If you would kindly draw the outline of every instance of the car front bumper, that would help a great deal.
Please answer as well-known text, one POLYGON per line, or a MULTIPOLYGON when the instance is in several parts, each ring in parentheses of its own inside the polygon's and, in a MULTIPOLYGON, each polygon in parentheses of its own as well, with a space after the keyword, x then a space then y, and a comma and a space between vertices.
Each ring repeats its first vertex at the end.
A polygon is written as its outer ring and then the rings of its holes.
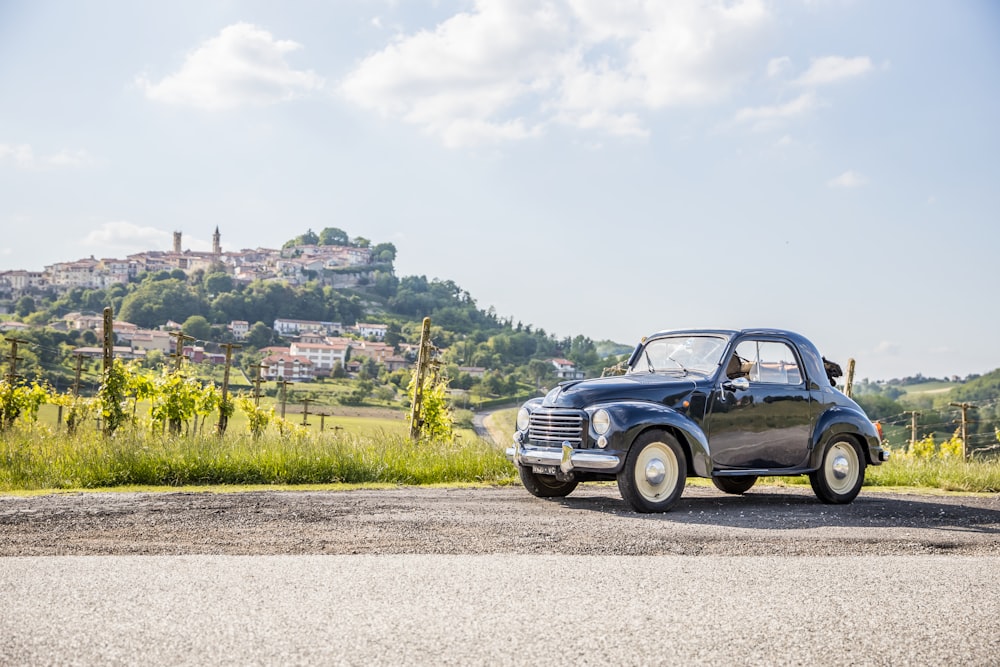
POLYGON ((567 474, 575 470, 594 472, 615 472, 620 466, 622 458, 618 453, 599 451, 575 449, 568 443, 563 443, 561 447, 544 447, 522 444, 515 441, 513 446, 506 449, 506 458, 517 465, 532 466, 558 467, 562 473, 567 474))

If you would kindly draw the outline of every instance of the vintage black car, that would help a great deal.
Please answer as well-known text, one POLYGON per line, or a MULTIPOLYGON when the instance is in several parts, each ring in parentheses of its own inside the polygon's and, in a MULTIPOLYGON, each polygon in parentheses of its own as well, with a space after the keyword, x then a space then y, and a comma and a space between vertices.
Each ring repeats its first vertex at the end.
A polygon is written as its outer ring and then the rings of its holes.
POLYGON ((813 344, 798 334, 777 329, 664 331, 641 340, 619 375, 561 383, 544 397, 527 401, 519 410, 513 446, 505 454, 517 466, 524 488, 537 497, 565 497, 582 481, 616 480, 623 499, 636 512, 664 512, 677 504, 689 475, 710 478, 723 493, 742 494, 751 488, 759 477, 808 475, 814 492, 823 503, 849 503, 859 494, 867 465, 879 465, 890 456, 881 445, 881 427, 869 420, 862 409, 834 386, 839 367, 823 358, 813 344))

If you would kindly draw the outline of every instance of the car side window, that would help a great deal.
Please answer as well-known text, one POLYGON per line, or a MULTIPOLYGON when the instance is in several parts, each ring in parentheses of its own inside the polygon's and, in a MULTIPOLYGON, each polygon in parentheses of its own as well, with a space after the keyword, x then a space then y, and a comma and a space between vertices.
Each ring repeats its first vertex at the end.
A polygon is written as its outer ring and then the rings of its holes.
POLYGON ((797 385, 802 382, 802 375, 797 358, 793 350, 786 343, 774 341, 756 341, 748 340, 738 343, 736 350, 736 354, 749 369, 748 379, 753 383, 763 383, 797 385))

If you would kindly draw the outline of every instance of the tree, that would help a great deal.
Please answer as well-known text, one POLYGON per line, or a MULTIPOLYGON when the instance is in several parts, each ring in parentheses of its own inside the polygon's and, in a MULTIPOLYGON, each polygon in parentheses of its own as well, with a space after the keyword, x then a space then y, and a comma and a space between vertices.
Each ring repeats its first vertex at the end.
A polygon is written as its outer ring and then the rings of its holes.
POLYGON ((206 341, 211 338, 211 327, 206 318, 200 315, 192 315, 186 319, 182 325, 182 332, 193 337, 197 340, 206 341))
POLYGON ((375 261, 382 262, 393 262, 396 258, 397 254, 397 250, 394 244, 390 243, 378 243, 372 250, 372 256, 375 261))
POLYGON ((349 236, 344 230, 333 227, 327 227, 320 232, 319 239, 319 245, 328 245, 345 246, 349 245, 349 236))
POLYGON ((204 279, 204 289, 211 295, 217 295, 233 291, 233 281, 232 277, 225 273, 208 273, 204 279))
POLYGON ((249 346, 259 348, 268 346, 272 341, 274 333, 272 329, 262 322, 258 321, 250 328, 247 336, 246 341, 249 346))
POLYGON ((159 326, 169 320, 182 321, 193 314, 201 314, 205 309, 204 304, 185 283, 177 279, 169 278, 161 281, 145 281, 123 300, 119 316, 123 320, 148 328, 159 326))
POLYGON ((15 313, 19 316, 23 318, 35 311, 36 307, 35 300, 29 296, 23 296, 16 301, 15 309, 15 313))
POLYGON ((544 382, 551 378, 554 373, 554 369, 551 363, 547 361, 536 359, 532 359, 528 364, 528 373, 535 383, 536 387, 540 389, 544 382))
POLYGON ((370 240, 364 237, 358 236, 353 239, 352 244, 353 245, 360 248, 368 248, 370 245, 370 240))

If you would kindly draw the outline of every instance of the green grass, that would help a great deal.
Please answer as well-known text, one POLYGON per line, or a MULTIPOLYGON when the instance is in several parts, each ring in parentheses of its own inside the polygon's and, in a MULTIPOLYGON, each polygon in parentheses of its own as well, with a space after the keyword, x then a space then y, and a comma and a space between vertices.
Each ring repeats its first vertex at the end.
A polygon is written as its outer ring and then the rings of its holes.
POLYGON ((256 441, 245 435, 178 437, 153 437, 145 433, 123 433, 110 440, 95 433, 82 433, 72 438, 43 429, 6 432, 0 442, 0 491, 43 489, 93 488, 141 485, 151 486, 279 484, 422 484, 472 482, 508 483, 516 473, 501 451, 476 438, 459 439, 452 443, 413 443, 399 435, 308 434, 268 435, 256 441))
MULTIPOLYGON (((975 493, 1000 493, 1000 459, 964 462, 950 459, 916 459, 901 457, 895 457, 881 466, 867 466, 864 487, 869 488, 915 489, 922 490, 931 489, 939 491, 975 493)), ((771 484, 808 485, 809 481, 806 475, 794 477, 763 478, 761 483, 771 484)))
POLYGON ((493 425, 499 430, 508 435, 504 442, 509 441, 509 434, 513 434, 516 429, 516 419, 518 408, 501 410, 497 411, 492 414, 493 425))
POLYGON ((1000 493, 1000 458, 982 461, 963 461, 955 459, 919 459, 904 457, 893 457, 888 463, 867 468, 865 486, 879 486, 928 488, 961 492, 1000 493))
POLYGON ((902 389, 907 397, 913 398, 920 395, 937 395, 946 393, 955 387, 960 386, 960 383, 947 382, 943 381, 935 381, 909 385, 901 386, 898 388, 902 389))
MULTIPOLYGON (((126 430, 110 440, 97 433, 91 421, 73 437, 55 427, 54 414, 32 429, 17 427, 0 435, 0 491, 50 490, 88 488, 127 488, 135 486, 206 487, 213 485, 274 485, 515 483, 517 471, 504 459, 503 448, 490 445, 465 428, 458 431, 454 442, 413 444, 408 440, 405 413, 356 410, 357 414, 327 417, 321 432, 318 418, 310 417, 311 426, 281 436, 273 427, 258 441, 249 437, 243 415, 237 411, 224 438, 214 437, 214 417, 201 433, 176 437, 126 430)), ((1000 493, 1000 458, 964 462, 952 459, 917 459, 896 455, 888 463, 867 468, 866 487, 930 489, 953 492, 1000 493)), ((516 409, 497 411, 492 418, 503 433, 513 433, 516 409)), ((808 484, 807 477, 771 478, 764 483, 808 484)), ((288 415, 290 421, 298 426, 302 415, 288 415)))

